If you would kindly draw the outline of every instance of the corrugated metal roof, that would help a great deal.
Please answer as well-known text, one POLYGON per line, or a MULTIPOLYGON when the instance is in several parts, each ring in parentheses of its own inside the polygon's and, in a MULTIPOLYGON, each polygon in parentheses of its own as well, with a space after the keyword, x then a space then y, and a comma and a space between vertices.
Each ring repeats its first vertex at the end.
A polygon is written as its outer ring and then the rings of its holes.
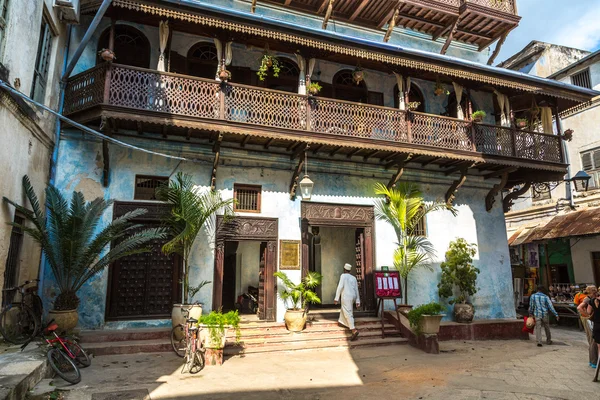
POLYGON ((510 237, 513 239, 511 246, 522 244, 562 238, 596 235, 600 235, 600 208, 593 208, 557 216, 544 225, 540 225, 526 234, 526 236, 523 231, 517 238, 510 237))

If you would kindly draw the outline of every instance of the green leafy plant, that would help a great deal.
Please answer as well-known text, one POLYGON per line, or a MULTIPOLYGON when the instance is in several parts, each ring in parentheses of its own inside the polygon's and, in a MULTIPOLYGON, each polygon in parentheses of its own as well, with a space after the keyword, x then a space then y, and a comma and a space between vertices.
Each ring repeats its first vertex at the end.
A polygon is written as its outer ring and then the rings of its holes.
POLYGON ((451 94, 450 93, 442 83, 438 80, 436 80, 434 91, 435 96, 439 96, 443 94, 447 95, 451 94))
POLYGON ((317 82, 311 82, 308 87, 308 90, 309 94, 313 95, 317 95, 322 89, 322 86, 317 82))
POLYGON ((464 238, 459 238, 455 241, 451 242, 448 250, 445 255, 445 261, 441 263, 442 274, 440 283, 438 285, 438 290, 440 298, 451 298, 454 294, 456 289, 459 295, 450 300, 450 304, 460 303, 465 304, 469 296, 473 295, 477 292, 476 281, 480 270, 473 265, 473 257, 476 253, 476 245, 467 243, 464 238))
POLYGON ((260 81, 264 81, 268 75, 269 69, 272 69, 272 77, 278 77, 280 72, 280 68, 279 61, 275 56, 268 54, 264 54, 261 59, 261 63, 257 72, 257 77, 258 75, 260 81))
POLYGON ((286 288, 280 292, 281 299, 287 304, 292 305, 287 309, 296 311, 308 308, 308 304, 320 304, 321 300, 313 290, 322 283, 322 275, 316 272, 309 272, 305 278, 298 284, 293 283, 285 273, 281 271, 277 271, 274 276, 280 279, 286 288))
POLYGON ((521 127, 522 128, 526 127, 529 123, 529 122, 527 118, 517 118, 515 122, 516 122, 517 127, 521 127))
POLYGON ((205 281, 201 281, 197 286, 190 286, 188 290, 188 299, 193 299, 196 294, 205 286, 211 283, 211 281, 203 280, 205 281))
POLYGON ((153 240, 167 237, 163 228, 143 229, 142 225, 131 223, 132 219, 139 217, 146 213, 147 209, 137 209, 115 219, 100 230, 101 220, 104 213, 113 203, 100 197, 88 203, 81 192, 73 192, 70 203, 66 200, 58 189, 51 185, 46 188, 46 212, 44 212, 27 175, 22 178, 22 184, 31 209, 20 205, 3 196, 3 200, 16 208, 30 224, 8 223, 19 228, 40 245, 53 274, 60 292, 54 302, 54 310, 73 310, 78 307, 80 300, 77 293, 82 286, 94 276, 112 263, 123 257, 148 251, 148 245, 153 240), (110 244, 110 249, 104 252, 110 244))
POLYGON ((482 110, 478 110, 474 112, 473 112, 471 116, 473 120, 480 121, 484 119, 487 115, 488 114, 484 111, 482 110))
POLYGON ((189 286, 189 274, 190 268, 189 261, 193 245, 202 228, 206 228, 211 233, 215 228, 215 216, 218 211, 222 212, 224 222, 229 221, 233 216, 233 199, 223 200, 218 192, 208 191, 201 193, 197 191, 190 175, 179 172, 174 179, 170 180, 168 184, 159 186, 156 191, 156 198, 167 203, 170 207, 170 211, 163 217, 163 221, 173 238, 163 246, 162 251, 166 254, 178 253, 183 257, 183 271, 182 288, 184 304, 188 304, 189 286))
POLYGON ((456 210, 445 203, 439 202, 426 203, 418 186, 414 183, 400 182, 396 188, 389 188, 378 182, 375 187, 375 193, 384 197, 375 201, 375 214, 377 219, 388 222, 393 228, 396 234, 398 248, 394 254, 394 265, 403 279, 404 293, 404 300, 408 305, 408 277, 413 270, 424 267, 431 269, 430 262, 435 253, 433 245, 427 237, 418 235, 416 231, 419 223, 426 215, 434 211, 446 209, 456 215, 456 210))
POLYGON ((412 328, 415 334, 419 335, 421 330, 420 323, 421 320, 424 315, 439 315, 443 313, 444 307, 440 304, 435 302, 431 302, 414 308, 407 313, 407 317, 412 328))
POLYGON ((200 317, 199 324, 205 325, 209 332, 211 340, 214 344, 220 344, 223 336, 227 327, 231 327, 235 329, 236 335, 236 343, 239 343, 241 335, 239 326, 240 322, 240 318, 237 310, 233 311, 230 311, 224 314, 221 312, 213 311, 207 315, 200 317))

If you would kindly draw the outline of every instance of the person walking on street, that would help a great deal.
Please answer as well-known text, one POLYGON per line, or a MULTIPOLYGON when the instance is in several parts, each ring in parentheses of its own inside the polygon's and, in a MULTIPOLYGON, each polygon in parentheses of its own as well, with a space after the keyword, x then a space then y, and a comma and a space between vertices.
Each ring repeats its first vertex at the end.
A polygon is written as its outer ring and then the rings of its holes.
POLYGON ((596 369, 598 357, 598 347, 593 335, 593 322, 588 313, 588 308, 592 300, 596 298, 598 292, 596 286, 592 285, 587 286, 585 291, 586 295, 579 303, 577 309, 579 312, 581 317, 581 321, 584 327, 589 345, 589 366, 596 369))
POLYGON ((598 350, 600 353, 600 298, 596 297, 589 302, 587 309, 587 314, 590 315, 590 319, 593 324, 592 336, 594 340, 597 345, 598 350))
POLYGON ((536 321, 535 326, 535 332, 537 344, 538 347, 542 347, 542 334, 541 330, 543 325, 545 330, 546 338, 546 342, 548 345, 552 344, 551 335, 549 324, 549 313, 553 312, 558 322, 559 318, 558 314, 555 310, 549 297, 543 293, 544 289, 544 285, 538 285, 537 292, 530 296, 529 301, 529 315, 534 317, 536 321))
POLYGON ((334 304, 337 305, 341 297, 341 305, 340 316, 338 322, 352 330, 351 340, 354 341, 358 337, 359 333, 355 327, 353 313, 353 306, 355 302, 358 309, 360 306, 360 298, 357 280, 350 272, 353 267, 347 263, 344 266, 344 273, 340 276, 340 280, 337 289, 334 304))

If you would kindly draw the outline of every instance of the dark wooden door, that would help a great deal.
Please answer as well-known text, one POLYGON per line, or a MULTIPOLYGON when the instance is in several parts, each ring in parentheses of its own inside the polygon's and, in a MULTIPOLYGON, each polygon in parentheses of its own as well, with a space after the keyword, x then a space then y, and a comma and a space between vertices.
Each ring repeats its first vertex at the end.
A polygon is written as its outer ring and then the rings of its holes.
POLYGON ((259 276, 258 301, 258 313, 259 319, 263 320, 266 319, 266 307, 265 284, 265 271, 266 261, 267 251, 266 253, 267 243, 262 241, 260 248, 259 276))
MULTIPOLYGON (((168 256, 163 253, 161 249, 166 240, 161 239, 150 242, 150 251, 125 257, 112 264, 109 269, 109 281, 106 320, 140 319, 163 318, 170 317, 173 304, 181 301, 181 287, 180 283, 181 257, 174 254, 168 256)), ((145 228, 160 227, 161 205, 132 203, 116 203, 115 207, 114 216, 116 218, 135 208, 148 208, 149 212, 144 216, 147 220, 135 220, 145 228)))
POLYGON ((224 311, 230 311, 235 309, 236 296, 236 269, 237 253, 225 255, 224 266, 224 274, 223 287, 222 291, 223 295, 222 306, 224 311))
MULTIPOLYGON (((365 299, 366 297, 364 289, 364 253, 364 229, 357 229, 355 234, 356 270, 356 277, 359 291, 361 299, 365 299)), ((364 301, 361 305, 362 308, 365 309, 365 304, 364 301)))

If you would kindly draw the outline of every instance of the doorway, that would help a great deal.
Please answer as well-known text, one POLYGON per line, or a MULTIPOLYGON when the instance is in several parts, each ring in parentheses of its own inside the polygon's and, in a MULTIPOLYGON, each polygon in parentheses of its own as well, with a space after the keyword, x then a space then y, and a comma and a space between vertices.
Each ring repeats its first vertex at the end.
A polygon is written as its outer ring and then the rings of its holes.
POLYGON ((239 310, 240 315, 256 315, 258 310, 258 298, 262 295, 261 291, 265 289, 260 287, 260 279, 261 271, 264 271, 265 251, 268 242, 252 241, 225 241, 224 271, 222 295, 222 311, 239 310))

